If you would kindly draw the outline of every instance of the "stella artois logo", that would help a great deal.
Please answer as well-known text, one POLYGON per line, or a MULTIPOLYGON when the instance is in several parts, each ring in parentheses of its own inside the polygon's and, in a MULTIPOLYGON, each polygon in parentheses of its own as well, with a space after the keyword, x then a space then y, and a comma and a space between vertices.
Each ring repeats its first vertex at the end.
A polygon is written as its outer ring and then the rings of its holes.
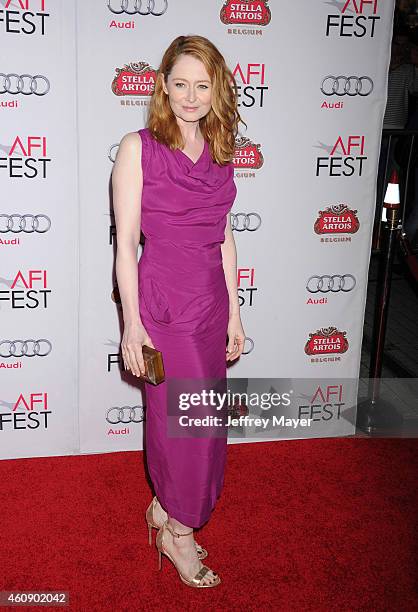
POLYGON ((248 138, 241 136, 235 140, 234 167, 242 169, 258 169, 262 167, 264 160, 261 150, 260 144, 255 144, 248 138))
POLYGON ((315 222, 314 227, 315 233, 320 234, 356 233, 358 230, 360 225, 357 216, 357 210, 352 210, 345 204, 341 204, 328 207, 324 210, 317 211, 319 215, 315 222))
POLYGON ((346 332, 340 331, 335 327, 330 326, 309 334, 309 340, 306 342, 304 350, 307 355, 325 355, 346 352, 349 346, 346 337, 346 332))
POLYGON ((156 71, 147 62, 132 62, 121 68, 116 68, 116 75, 113 80, 111 87, 114 94, 118 96, 150 96, 153 94, 156 80, 156 71))
POLYGON ((268 6, 268 0, 257 1, 249 0, 242 0, 238 2, 235 2, 231 0, 226 0, 220 11, 220 19, 223 24, 236 24, 260 26, 264 26, 269 24, 271 19, 271 14, 270 9, 268 6))

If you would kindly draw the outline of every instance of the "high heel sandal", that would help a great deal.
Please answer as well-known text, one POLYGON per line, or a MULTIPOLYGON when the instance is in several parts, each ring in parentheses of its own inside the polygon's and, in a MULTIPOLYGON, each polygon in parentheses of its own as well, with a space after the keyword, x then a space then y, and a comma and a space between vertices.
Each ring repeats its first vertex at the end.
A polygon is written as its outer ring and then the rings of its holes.
POLYGON ((207 566, 203 565, 193 578, 189 579, 184 577, 181 573, 174 560, 169 553, 165 550, 163 545, 164 535, 166 529, 175 537, 179 537, 192 534, 194 530, 181 534, 176 532, 169 524, 167 519, 158 531, 156 539, 156 544, 159 555, 159 570, 162 570, 162 555, 166 555, 174 565, 178 573, 181 580, 188 586, 200 588, 217 586, 221 581, 217 573, 212 570, 207 566), (215 578, 213 582, 207 583, 201 583, 206 574, 211 571, 213 572, 215 578))
MULTIPOLYGON (((160 526, 155 523, 154 518, 154 509, 158 501, 155 495, 146 511, 146 519, 148 527, 149 544, 151 547, 152 541, 152 528, 159 530, 160 526)), ((200 545, 196 542, 195 542, 197 553, 199 560, 204 560, 208 555, 207 550, 200 545)))

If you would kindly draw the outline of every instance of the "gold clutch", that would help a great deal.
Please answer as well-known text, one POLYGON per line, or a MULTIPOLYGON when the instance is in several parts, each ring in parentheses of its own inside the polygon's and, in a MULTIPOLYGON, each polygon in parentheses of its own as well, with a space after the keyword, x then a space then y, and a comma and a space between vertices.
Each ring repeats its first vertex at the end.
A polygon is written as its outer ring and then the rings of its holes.
POLYGON ((161 351, 143 344, 142 348, 145 370, 145 375, 139 377, 152 384, 157 385, 165 380, 165 376, 162 354, 161 351))

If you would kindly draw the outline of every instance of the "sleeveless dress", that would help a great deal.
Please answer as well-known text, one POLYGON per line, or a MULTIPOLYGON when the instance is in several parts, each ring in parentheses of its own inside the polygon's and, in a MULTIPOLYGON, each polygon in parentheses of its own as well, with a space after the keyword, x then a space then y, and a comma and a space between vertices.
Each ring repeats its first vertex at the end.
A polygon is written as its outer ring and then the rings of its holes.
POLYGON ((162 352, 166 379, 157 386, 145 383, 145 450, 147 466, 157 497, 168 514, 189 527, 201 527, 209 518, 223 485, 227 445, 227 434, 201 437, 175 437, 167 434, 167 386, 169 378, 207 378, 226 379, 226 352, 229 299, 222 262, 221 245, 224 238, 227 217, 237 194, 232 163, 222 167, 213 161, 207 141, 196 164, 179 149, 173 150, 153 138, 148 128, 138 130, 142 140, 143 187, 141 205, 141 228, 146 240, 138 265, 138 289, 140 318, 155 347, 162 352))

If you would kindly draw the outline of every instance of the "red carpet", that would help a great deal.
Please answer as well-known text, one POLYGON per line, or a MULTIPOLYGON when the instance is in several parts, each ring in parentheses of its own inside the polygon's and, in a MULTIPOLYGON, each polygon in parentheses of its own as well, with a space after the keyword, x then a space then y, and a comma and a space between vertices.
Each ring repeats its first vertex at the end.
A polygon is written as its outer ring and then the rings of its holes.
MULTIPOLYGON (((346 438, 284 441, 285 442, 230 445, 224 491, 208 525, 200 531, 198 540, 210 550, 206 563, 221 575, 222 585, 212 589, 193 589, 182 584, 169 560, 164 557, 162 573, 158 572, 156 548, 148 546, 144 512, 151 496, 144 474, 143 454, 139 452, 0 461, 0 475, 2 486, 1 590, 69 590, 71 612, 197 609, 218 611, 275 609, 287 611, 418 611, 417 576, 418 453, 416 440, 346 438)), ((53 609, 23 607, 27 610, 53 609)))

